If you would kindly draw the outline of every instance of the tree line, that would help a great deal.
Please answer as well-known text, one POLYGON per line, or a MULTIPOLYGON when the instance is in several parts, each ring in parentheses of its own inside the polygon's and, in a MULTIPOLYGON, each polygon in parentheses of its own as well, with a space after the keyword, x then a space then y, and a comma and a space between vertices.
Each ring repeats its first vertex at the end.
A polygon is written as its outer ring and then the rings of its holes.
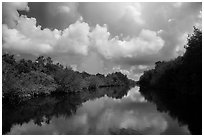
POLYGON ((189 35, 187 39, 187 44, 184 46, 186 50, 183 56, 180 56, 173 60, 167 61, 159 61, 155 63, 155 68, 144 72, 144 73, 140 78, 138 83, 140 86, 140 91, 148 100, 153 102, 157 104, 158 109, 162 111, 169 112, 172 116, 176 118, 184 124, 187 124, 192 134, 202 134, 202 31, 194 27, 194 31, 193 34, 189 35))
POLYGON ((48 95, 52 93, 68 93, 79 92, 89 90, 94 90, 97 88, 109 87, 122 86, 128 86, 136 84, 133 80, 128 79, 126 75, 122 74, 121 72, 117 72, 110 74, 104 75, 100 74, 92 75, 85 72, 81 72, 75 71, 70 67, 64 66, 59 63, 54 63, 51 57, 39 56, 35 61, 22 59, 17 62, 14 55, 6 54, 2 54, 2 86, 3 98, 8 98, 12 99, 21 98, 28 98, 40 95, 48 95))

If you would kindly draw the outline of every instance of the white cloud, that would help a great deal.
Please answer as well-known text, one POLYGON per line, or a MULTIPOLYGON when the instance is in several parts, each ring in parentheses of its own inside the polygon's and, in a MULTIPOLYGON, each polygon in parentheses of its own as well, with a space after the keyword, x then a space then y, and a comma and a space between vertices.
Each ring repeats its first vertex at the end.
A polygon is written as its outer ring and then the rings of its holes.
POLYGON ((181 3, 183 4, 175 3, 105 3, 47 3, 44 15, 46 21, 55 24, 50 28, 60 28, 58 29, 51 29, 47 28, 43 29, 38 24, 42 24, 42 21, 37 22, 36 18, 29 18, 25 16, 19 16, 17 10, 29 10, 27 3, 3 3, 3 29, 2 36, 4 49, 10 49, 19 52, 37 55, 45 54, 56 57, 56 59, 67 58, 62 61, 72 64, 76 64, 81 69, 97 72, 101 72, 106 68, 111 69, 115 66, 120 65, 123 72, 131 75, 136 77, 140 76, 132 72, 139 73, 144 70, 143 65, 151 64, 159 60, 168 60, 178 56, 183 52, 183 46, 185 38, 184 33, 190 33, 194 24, 201 26, 202 13, 200 12, 199 3, 181 3), (129 69, 133 66, 137 66, 134 71, 129 69), (48 14, 53 17, 48 17, 48 14), (77 20, 80 16, 82 18, 77 20))
POLYGON ((136 80, 139 80, 140 76, 142 75, 144 71, 149 69, 150 67, 146 65, 137 65, 129 67, 129 66, 118 65, 116 66, 115 66, 112 68, 113 72, 120 72, 126 75, 127 75, 128 78, 138 81, 136 80))
POLYGON ((185 53, 186 49, 185 50, 184 45, 188 44, 187 43, 187 40, 188 34, 186 33, 182 34, 178 37, 178 44, 176 46, 175 50, 175 54, 178 54, 175 56, 183 55, 185 53))
POLYGON ((140 24, 140 25, 144 24, 144 20, 141 18, 141 14, 140 10, 141 8, 139 4, 140 3, 136 3, 132 5, 128 5, 126 8, 125 12, 123 16, 124 18, 129 17, 127 18, 132 18, 136 24, 140 24))
POLYGON ((122 33, 125 37, 129 35, 130 36, 132 36, 137 35, 141 28, 145 23, 145 21, 143 18, 141 10, 142 10, 141 3, 137 3, 133 2, 132 3, 126 2, 111 2, 107 3, 79 3, 79 12, 84 18, 87 22, 91 22, 92 26, 97 24, 101 25, 106 24, 109 26, 109 30, 111 34, 111 35, 115 36, 120 34, 122 33))
POLYGON ((97 25, 91 29, 88 23, 84 22, 82 18, 72 24, 67 28, 63 30, 56 30, 58 29, 51 30, 47 28, 42 29, 40 25, 37 26, 37 22, 35 18, 29 18, 23 15, 17 18, 17 24, 15 28, 11 29, 4 24, 3 35, 3 41, 4 39, 3 47, 9 49, 9 48, 15 50, 33 54, 35 55, 44 54, 65 54, 72 53, 84 55, 87 55, 90 50, 96 49, 96 51, 107 59, 111 59, 120 58, 124 57, 135 58, 141 55, 150 55, 155 54, 164 46, 164 41, 158 36, 156 32, 144 29, 140 33, 138 37, 127 38, 122 40, 119 40, 118 36, 111 38, 110 33, 107 28, 107 25, 101 26, 97 25))
POLYGON ((76 23, 72 24, 66 29, 62 31, 62 34, 60 38, 57 43, 57 45, 55 49, 60 52, 73 52, 81 54, 86 55, 88 54, 89 38, 89 32, 90 28, 88 24, 84 22, 78 21, 76 23))
POLYGON ((89 35, 89 28, 88 24, 83 22, 79 21, 71 25, 66 29, 62 31, 57 29, 51 30, 47 28, 41 30, 41 26, 36 26, 36 19, 34 18, 29 18, 25 16, 20 16, 17 22, 19 23, 14 27, 16 28, 10 29, 5 23, 3 26, 3 47, 7 49, 17 50, 18 51, 32 54, 36 55, 43 54, 48 54, 73 53, 85 55, 87 55, 89 42, 88 33, 89 35))
POLYGON ((110 59, 114 58, 127 57, 134 58, 139 56, 150 55, 158 53, 161 48, 163 47, 164 43, 164 41, 158 36, 157 36, 156 32, 144 29, 141 31, 138 37, 134 37, 129 39, 130 40, 119 40, 118 37, 111 38, 106 26, 100 27, 102 26, 97 25, 93 31, 92 30, 91 36, 93 39, 93 45, 96 46, 97 49, 99 53, 103 55, 105 58, 110 59))
POLYGON ((129 76, 131 72, 125 69, 121 69, 120 66, 115 66, 114 68, 113 66, 113 71, 118 72, 120 72, 128 76, 128 74, 129 76))
POLYGON ((24 10, 28 11, 29 9, 28 5, 27 7, 27 2, 8 2, 10 3, 3 2, 2 5, 2 17, 3 15, 2 20, 3 18, 2 22, 7 24, 10 27, 14 27, 16 25, 16 21, 17 21, 19 17, 19 12, 18 14, 17 10, 24 10))
POLYGON ((77 66, 76 64, 73 64, 69 66, 73 69, 71 70, 78 71, 77 66))
POLYGON ((41 53, 41 54, 49 52, 53 49, 52 48, 48 43, 36 42, 34 40, 27 37, 17 30, 15 29, 10 29, 6 26, 8 25, 3 25, 3 29, 2 27, 3 33, 3 48, 14 50, 19 51, 17 52, 29 53, 37 55, 41 53))
POLYGON ((69 13, 71 9, 67 6, 61 6, 59 7, 58 8, 58 12, 61 13, 69 13))

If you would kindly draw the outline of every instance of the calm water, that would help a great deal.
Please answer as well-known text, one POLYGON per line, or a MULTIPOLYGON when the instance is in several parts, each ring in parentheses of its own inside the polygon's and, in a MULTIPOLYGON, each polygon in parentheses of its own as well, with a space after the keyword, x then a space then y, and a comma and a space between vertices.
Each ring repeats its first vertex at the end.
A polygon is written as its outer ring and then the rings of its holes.
POLYGON ((147 102, 144 98, 139 92, 139 88, 136 87, 131 89, 125 93, 120 91, 119 95, 117 91, 120 89, 111 90, 113 89, 105 89, 97 91, 98 92, 93 91, 86 94, 81 94, 59 97, 43 97, 31 100, 27 103, 13 108, 9 108, 8 106, 3 105, 3 133, 6 134, 190 134, 186 126, 179 126, 178 122, 166 114, 159 112, 154 104, 147 102), (104 96, 104 91, 106 93, 104 96))

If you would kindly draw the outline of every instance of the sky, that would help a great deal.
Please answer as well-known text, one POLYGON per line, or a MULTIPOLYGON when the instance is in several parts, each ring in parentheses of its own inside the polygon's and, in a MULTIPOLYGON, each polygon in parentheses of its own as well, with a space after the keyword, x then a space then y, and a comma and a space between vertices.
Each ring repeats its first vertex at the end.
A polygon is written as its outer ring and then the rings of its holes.
POLYGON ((45 56, 50 56, 55 62, 59 62, 64 65, 71 66, 74 70, 85 71, 92 74, 101 73, 106 74, 112 72, 119 71, 125 74, 130 78, 137 80, 144 70, 154 67, 155 62, 163 60, 165 61, 173 59, 181 55, 185 52, 184 46, 186 42, 188 34, 192 34, 194 25, 202 30, 202 2, 197 2, 191 3, 187 2, 167 3, 152 2, 138 3, 134 2, 130 3, 122 2, 67 2, 69 3, 61 2, 57 3, 49 2, 45 3, 39 2, 28 3, 24 2, 16 3, 10 3, 2 2, 2 46, 3 52, 8 52, 14 54, 19 58, 34 59, 41 55, 45 56))

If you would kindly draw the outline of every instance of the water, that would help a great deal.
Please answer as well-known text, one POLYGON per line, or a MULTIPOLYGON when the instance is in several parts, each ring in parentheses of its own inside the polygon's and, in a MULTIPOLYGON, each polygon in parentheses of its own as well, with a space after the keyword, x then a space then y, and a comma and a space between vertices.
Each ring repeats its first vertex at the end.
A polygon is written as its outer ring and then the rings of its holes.
POLYGON ((96 91, 89 91, 88 93, 78 94, 60 97, 41 97, 34 99, 30 100, 22 105, 17 106, 13 108, 3 105, 3 133, 6 134, 101 134, 149 134, 190 134, 186 126, 179 126, 178 121, 171 118, 168 114, 159 112, 155 105, 145 100, 143 96, 139 93, 138 89, 140 88, 136 87, 129 90, 128 92, 123 89, 103 89, 96 91))

